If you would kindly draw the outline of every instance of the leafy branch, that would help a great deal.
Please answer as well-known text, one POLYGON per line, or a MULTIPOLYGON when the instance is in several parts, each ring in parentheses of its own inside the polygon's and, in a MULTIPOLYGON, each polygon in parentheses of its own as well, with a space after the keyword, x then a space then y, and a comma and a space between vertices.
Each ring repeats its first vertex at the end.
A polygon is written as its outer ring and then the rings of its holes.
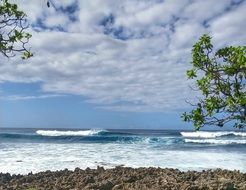
POLYGON ((24 12, 19 10, 17 5, 9 3, 8 0, 1 0, 0 3, 0 51, 2 55, 8 58, 13 57, 18 53, 22 53, 22 59, 27 59, 33 56, 33 52, 32 54, 29 49, 26 48, 26 44, 28 43, 31 36, 32 35, 25 31, 29 26, 27 21, 27 17, 25 13, 24 12))
POLYGON ((234 127, 238 128, 242 128, 246 126, 246 46, 231 47, 225 47, 220 49, 213 53, 213 46, 211 43, 211 37, 206 34, 205 33, 193 47, 192 52, 192 68, 186 72, 189 80, 190 79, 196 78, 196 86, 202 94, 204 98, 200 98, 196 104, 192 104, 195 108, 190 113, 185 112, 182 116, 183 120, 189 122, 193 122, 196 129, 198 130, 205 125, 215 125, 222 127, 229 122, 234 122, 234 127))

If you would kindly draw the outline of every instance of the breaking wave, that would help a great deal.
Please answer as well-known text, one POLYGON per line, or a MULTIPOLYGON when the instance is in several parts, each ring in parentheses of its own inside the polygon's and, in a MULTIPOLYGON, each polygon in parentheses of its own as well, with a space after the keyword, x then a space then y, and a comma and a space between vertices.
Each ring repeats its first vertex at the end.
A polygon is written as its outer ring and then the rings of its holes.
POLYGON ((72 131, 66 131, 50 130, 37 130, 36 133, 43 136, 89 136, 98 135, 104 133, 108 132, 106 131, 108 130, 96 129, 92 129, 88 130, 72 131))
POLYGON ((222 145, 235 144, 246 144, 246 140, 241 140, 233 139, 229 140, 231 139, 225 140, 227 139, 222 140, 218 139, 185 139, 185 142, 188 143, 192 143, 207 144, 218 144, 222 145))
POLYGON ((148 144, 165 145, 180 144, 185 143, 183 139, 179 137, 159 136, 149 136, 137 135, 133 133, 116 132, 100 129, 91 129, 89 130, 80 130, 76 131, 68 130, 38 130, 33 133, 25 134, 27 133, 0 133, 0 142, 4 140, 16 141, 31 142, 43 142, 72 143, 107 143, 130 144, 148 144))
POLYGON ((63 143, 106 143, 129 144, 142 144, 161 147, 172 146, 183 146, 186 148, 192 146, 196 144, 205 144, 224 145, 237 144, 242 145, 246 144, 246 133, 244 132, 223 131, 219 132, 210 132, 206 131, 192 132, 176 132, 172 134, 164 134, 160 133, 159 135, 138 134, 133 131, 116 131, 101 129, 75 130, 58 130, 52 129, 48 130, 36 130, 30 133, 21 132, 19 133, 4 133, 0 132, 0 142, 26 142, 63 143))
POLYGON ((218 132, 202 131, 199 131, 195 132, 180 132, 180 133, 183 137, 196 138, 213 138, 225 136, 237 136, 246 137, 246 132, 240 132, 228 131, 218 132))

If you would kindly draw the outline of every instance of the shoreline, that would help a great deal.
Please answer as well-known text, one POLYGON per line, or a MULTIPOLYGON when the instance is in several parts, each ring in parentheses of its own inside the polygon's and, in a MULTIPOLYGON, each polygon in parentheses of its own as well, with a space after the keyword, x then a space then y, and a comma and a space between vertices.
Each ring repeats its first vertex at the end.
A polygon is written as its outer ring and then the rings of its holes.
POLYGON ((57 189, 62 190, 71 189, 75 190, 84 189, 117 190, 122 189, 139 189, 143 190, 152 189, 185 189, 189 190, 202 189, 246 189, 246 174, 237 170, 232 171, 223 169, 211 169, 200 171, 181 171, 177 169, 169 168, 163 168, 145 167, 135 168, 118 166, 110 169, 106 169, 98 166, 97 169, 92 169, 88 168, 84 170, 77 167, 74 171, 66 169, 58 171, 49 171, 39 172, 34 174, 30 173, 26 175, 15 174, 11 175, 8 173, 0 173, 0 190, 5 189, 11 190, 12 189, 23 189, 42 190, 57 189))

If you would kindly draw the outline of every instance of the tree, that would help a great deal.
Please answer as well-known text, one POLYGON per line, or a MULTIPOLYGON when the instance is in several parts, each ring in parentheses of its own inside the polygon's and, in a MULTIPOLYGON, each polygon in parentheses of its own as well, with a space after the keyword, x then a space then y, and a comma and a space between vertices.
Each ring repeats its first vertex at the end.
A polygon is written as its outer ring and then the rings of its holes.
POLYGON ((189 122, 193 122, 195 129, 198 130, 205 125, 215 125, 222 127, 227 123, 233 124, 235 128, 244 128, 246 125, 246 46, 241 46, 233 47, 233 46, 221 48, 214 52, 210 36, 205 33, 193 47, 192 52, 192 68, 186 72, 188 79, 196 79, 196 85, 201 94, 201 96, 195 104, 189 103, 195 107, 190 113, 185 112, 182 116, 183 120, 189 122))
POLYGON ((22 55, 22 59, 27 59, 34 55, 26 48, 26 45, 31 37, 31 36, 32 35, 25 31, 28 27, 27 18, 26 14, 22 11, 19 10, 17 5, 15 4, 9 3, 8 0, 0 0, 0 51, 2 55, 8 58, 16 55, 16 53, 21 53, 22 55))

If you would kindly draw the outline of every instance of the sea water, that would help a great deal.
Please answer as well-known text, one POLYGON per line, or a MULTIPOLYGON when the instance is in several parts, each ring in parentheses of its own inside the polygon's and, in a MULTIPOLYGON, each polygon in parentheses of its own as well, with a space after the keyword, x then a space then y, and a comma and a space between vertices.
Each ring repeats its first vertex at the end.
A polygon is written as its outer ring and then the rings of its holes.
POLYGON ((204 131, 194 132, 190 131, 160 130, 114 130, 92 129, 83 130, 75 129, 6 129, 0 129, 0 172, 15 174, 26 174, 30 172, 34 173, 47 170, 59 170, 67 168, 72 170, 77 167, 84 169, 88 167, 93 168, 100 166, 107 168, 111 168, 116 166, 137 167, 148 167, 177 168, 183 171, 192 170, 199 170, 221 168, 246 172, 246 132, 240 131, 204 131))

